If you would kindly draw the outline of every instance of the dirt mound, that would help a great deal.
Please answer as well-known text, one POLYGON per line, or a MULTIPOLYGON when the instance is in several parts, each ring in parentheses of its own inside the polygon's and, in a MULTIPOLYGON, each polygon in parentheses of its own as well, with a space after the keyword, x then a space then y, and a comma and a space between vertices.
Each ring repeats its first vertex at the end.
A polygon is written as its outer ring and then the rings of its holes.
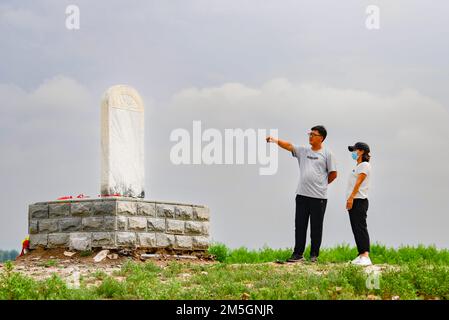
POLYGON ((139 249, 134 250, 130 249, 124 249, 118 250, 114 249, 108 250, 108 256, 101 261, 95 263, 94 258, 102 249, 80 252, 71 252, 61 248, 48 249, 40 248, 31 251, 22 257, 18 257, 15 261, 15 265, 30 265, 46 263, 51 265, 54 264, 68 264, 103 265, 114 265, 121 264, 126 261, 131 260, 135 262, 144 261, 152 261, 156 263, 168 262, 174 260, 181 261, 188 261, 192 263, 197 263, 214 262, 214 257, 206 252, 196 251, 183 252, 182 254, 168 250, 161 249, 154 251, 150 251, 139 249))
MULTIPOLYGON (((176 261, 181 263, 200 264, 212 264, 216 263, 211 255, 204 252, 184 252, 183 255, 176 254, 172 251, 160 250, 150 252, 143 250, 108 250, 107 254, 100 262, 95 262, 94 258, 102 250, 97 250, 81 252, 71 252, 60 248, 50 249, 38 248, 21 257, 18 257, 14 262, 14 270, 38 280, 43 280, 49 278, 55 274, 70 283, 81 277, 87 279, 92 278, 92 284, 96 283, 94 275, 102 273, 120 280, 120 271, 126 262, 131 261, 138 263, 152 262, 160 267, 164 268, 172 261, 176 261)), ((0 270, 4 267, 0 264, 0 270)))

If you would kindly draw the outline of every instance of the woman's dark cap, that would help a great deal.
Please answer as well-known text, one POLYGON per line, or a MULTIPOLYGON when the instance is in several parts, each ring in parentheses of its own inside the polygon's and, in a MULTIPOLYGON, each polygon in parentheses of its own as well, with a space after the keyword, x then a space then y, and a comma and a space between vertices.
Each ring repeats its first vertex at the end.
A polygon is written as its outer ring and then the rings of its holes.
POLYGON ((357 150, 362 150, 368 153, 370 152, 370 148, 367 143, 361 142, 357 142, 352 146, 348 146, 348 150, 352 152, 352 151, 357 150))

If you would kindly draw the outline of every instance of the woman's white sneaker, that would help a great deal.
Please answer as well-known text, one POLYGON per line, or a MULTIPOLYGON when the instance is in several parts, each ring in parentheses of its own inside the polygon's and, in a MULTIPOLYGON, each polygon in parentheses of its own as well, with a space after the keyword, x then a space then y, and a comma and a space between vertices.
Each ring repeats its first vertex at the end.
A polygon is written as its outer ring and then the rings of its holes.
POLYGON ((353 260, 350 262, 353 264, 357 264, 361 257, 359 256, 358 256, 353 260))
POLYGON ((355 262, 354 263, 354 264, 362 266, 368 266, 372 265, 372 263, 369 257, 363 256, 359 256, 359 260, 355 262))

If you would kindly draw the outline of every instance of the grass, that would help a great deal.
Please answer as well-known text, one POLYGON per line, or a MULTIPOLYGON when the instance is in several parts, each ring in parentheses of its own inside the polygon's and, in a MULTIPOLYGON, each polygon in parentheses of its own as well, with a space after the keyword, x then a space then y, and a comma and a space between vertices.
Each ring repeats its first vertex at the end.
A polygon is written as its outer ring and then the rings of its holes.
POLYGON ((53 259, 48 259, 48 260, 39 264, 39 266, 43 266, 48 268, 51 267, 55 267, 57 265, 57 261, 53 259))
MULTIPOLYGON (((371 246, 371 259, 374 264, 392 264, 399 265, 411 263, 430 263, 438 265, 449 265, 449 250, 445 249, 439 250, 433 246, 426 246, 420 245, 416 247, 408 246, 403 246, 397 249, 389 248, 380 244, 375 244, 371 246)), ((215 256, 218 261, 225 263, 260 263, 278 260, 284 261, 290 257, 292 249, 273 249, 266 247, 259 250, 250 250, 243 247, 236 249, 229 249, 223 244, 217 243, 210 247, 209 252, 215 256)), ((357 256, 357 251, 355 247, 344 244, 329 248, 320 249, 319 263, 338 263, 347 262, 353 259, 357 256)), ((310 253, 310 246, 308 246, 304 254, 307 258, 310 253)))
POLYGON ((64 280, 55 275, 39 282, 14 271, 13 263, 6 263, 0 273, 0 299, 189 299, 240 299, 244 298, 255 299, 390 299, 395 296, 405 299, 449 299, 449 255, 447 251, 423 246, 394 249, 379 245, 372 246, 372 258, 377 263, 397 266, 385 269, 380 276, 378 286, 367 286, 368 275, 363 268, 343 263, 353 258, 355 254, 355 249, 345 245, 322 250, 318 264, 277 265, 266 263, 277 259, 282 260, 287 259, 292 252, 288 249, 274 250, 266 247, 259 250, 249 250, 245 248, 231 249, 222 244, 214 244, 209 250, 221 262, 214 264, 203 264, 171 262, 165 267, 159 266, 150 261, 145 263, 135 263, 131 261, 125 263, 119 271, 111 275, 98 271, 89 276, 98 282, 94 284, 87 278, 82 277, 80 289, 69 288, 64 280))
POLYGON ((80 257, 87 257, 92 255, 94 253, 90 250, 84 250, 86 251, 81 251, 80 253, 80 257))

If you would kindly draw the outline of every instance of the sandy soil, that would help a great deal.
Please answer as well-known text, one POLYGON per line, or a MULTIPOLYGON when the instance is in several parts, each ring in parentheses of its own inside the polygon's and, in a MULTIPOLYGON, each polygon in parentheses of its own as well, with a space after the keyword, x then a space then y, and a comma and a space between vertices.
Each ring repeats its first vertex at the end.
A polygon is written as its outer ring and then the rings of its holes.
MULTIPOLYGON (((80 277, 94 284, 102 281, 96 280, 95 274, 99 272, 103 272, 121 281, 121 277, 117 275, 124 263, 130 260, 137 263, 143 263, 146 261, 150 261, 163 268, 167 266, 172 261, 176 261, 180 263, 201 264, 212 264, 216 263, 211 256, 198 253, 193 253, 190 258, 183 258, 163 251, 156 253, 160 256, 144 259, 141 258, 141 254, 147 253, 144 251, 116 251, 110 250, 110 254, 117 253, 117 259, 112 259, 108 257, 99 262, 95 262, 94 258, 100 250, 93 251, 91 255, 85 256, 81 253, 77 252, 71 257, 65 255, 68 251, 61 249, 36 249, 21 257, 18 257, 14 263, 14 270, 27 275, 37 280, 43 280, 51 277, 55 272, 70 285, 77 287, 80 277)), ((0 264, 0 271, 4 268, 4 264, 0 264)))

